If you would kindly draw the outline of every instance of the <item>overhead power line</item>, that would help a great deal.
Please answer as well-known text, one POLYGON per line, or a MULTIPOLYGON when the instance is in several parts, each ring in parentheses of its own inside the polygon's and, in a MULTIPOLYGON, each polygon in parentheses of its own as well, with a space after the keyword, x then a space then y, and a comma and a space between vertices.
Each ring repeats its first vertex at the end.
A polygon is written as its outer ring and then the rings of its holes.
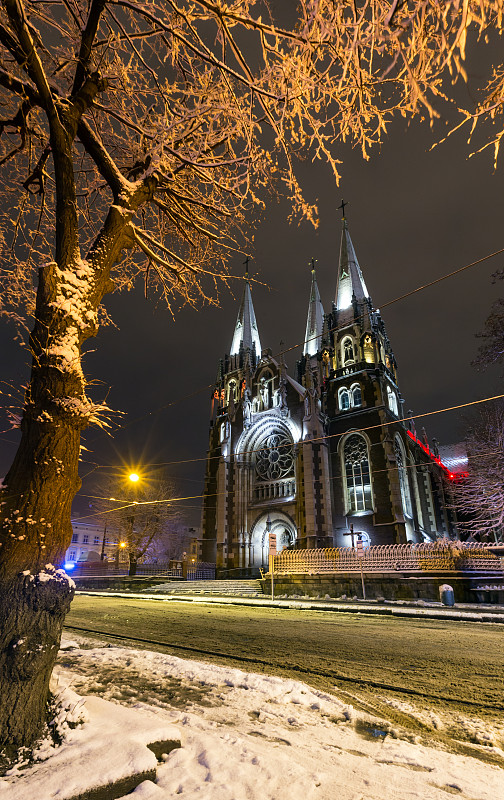
MULTIPOLYGON (((389 301, 380 304, 379 308, 382 309, 394 304, 441 282, 449 278, 457 275, 500 254, 504 254, 504 247, 461 267, 451 271, 425 284, 423 284, 389 301)), ((210 383, 197 389, 192 392, 182 396, 121 425, 118 425, 118 429, 123 430, 134 424, 157 414, 184 401, 188 400, 204 391, 214 388, 214 383, 210 383)), ((283 349, 272 357, 276 359, 282 358, 285 354, 304 346, 307 341, 311 341, 319 338, 318 335, 292 345, 283 349)), ((333 334, 349 326, 344 326, 339 326, 329 329, 329 333, 333 334)), ((361 314, 357 319, 363 318, 361 314)))
MULTIPOLYGON (((235 494, 236 490, 233 489, 228 491, 208 493, 204 494, 182 497, 176 497, 159 500, 135 501, 128 502, 124 500, 120 500, 92 495, 81 495, 82 497, 104 501, 128 503, 119 507, 114 507, 109 509, 83 516, 79 516, 78 521, 139 506, 146 506, 160 504, 170 504, 197 499, 203 499, 206 497, 218 497, 235 494)), ((424 461, 411 464, 406 464, 402 467, 394 466, 390 466, 380 469, 376 469, 370 468, 370 477, 386 472, 397 472, 400 468, 409 469, 428 466, 424 461)), ((488 456, 502 454, 501 450, 481 452, 474 456, 468 455, 468 460, 488 456)), ((331 481, 341 480, 340 475, 329 479, 331 481)), ((201 506, 192 506, 198 508, 201 506)))
MULTIPOLYGON (((308 439, 305 443, 323 442, 335 438, 344 436, 348 433, 360 433, 369 431, 375 429, 408 422, 413 419, 416 420, 485 403, 501 399, 504 399, 504 394, 498 395, 430 411, 391 420, 385 422, 359 428, 353 428, 350 430, 339 433, 325 435, 308 439)), ((188 459, 157 462, 149 465, 150 468, 154 468, 192 463, 205 462, 209 460, 219 459, 223 456, 219 454, 214 456, 199 457, 188 459)), ((253 450, 241 451, 233 453, 234 457, 248 454, 270 451, 270 447, 261 447, 253 450)), ((121 469, 118 467, 112 467, 105 465, 96 465, 96 468, 105 469, 121 469)), ((376 410, 376 407, 370 407, 370 410, 376 410)))

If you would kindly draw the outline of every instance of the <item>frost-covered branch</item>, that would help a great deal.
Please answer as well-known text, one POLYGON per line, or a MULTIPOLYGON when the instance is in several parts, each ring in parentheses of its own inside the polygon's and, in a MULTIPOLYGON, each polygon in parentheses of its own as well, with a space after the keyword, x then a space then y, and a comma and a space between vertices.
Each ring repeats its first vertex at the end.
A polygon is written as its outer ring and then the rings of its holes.
POLYGON ((504 531, 504 405, 495 403, 482 410, 467 438, 468 466, 468 474, 455 483, 453 489, 454 504, 458 514, 461 528, 471 534, 480 537, 502 538, 504 531))

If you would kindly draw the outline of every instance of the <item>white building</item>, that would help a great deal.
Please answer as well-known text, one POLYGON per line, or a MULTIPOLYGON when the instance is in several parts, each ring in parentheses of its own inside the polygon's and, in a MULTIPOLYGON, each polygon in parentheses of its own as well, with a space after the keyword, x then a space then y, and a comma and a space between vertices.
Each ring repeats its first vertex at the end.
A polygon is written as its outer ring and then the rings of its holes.
POLYGON ((92 562, 102 560, 102 551, 106 561, 115 559, 119 545, 118 534, 112 529, 103 524, 86 522, 72 519, 72 542, 66 552, 65 560, 68 564, 86 561, 92 562))

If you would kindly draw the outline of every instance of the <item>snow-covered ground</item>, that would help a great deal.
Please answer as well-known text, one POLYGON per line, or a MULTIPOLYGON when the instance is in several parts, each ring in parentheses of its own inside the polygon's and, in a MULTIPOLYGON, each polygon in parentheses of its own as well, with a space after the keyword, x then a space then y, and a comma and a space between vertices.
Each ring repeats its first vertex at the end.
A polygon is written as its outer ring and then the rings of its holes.
MULTIPOLYGON (((42 751, 35 793, 27 786, 32 770, 14 769, 0 784, 0 800, 36 796, 38 800, 69 797, 65 786, 64 762, 92 774, 96 785, 120 771, 120 763, 128 757, 123 740, 141 741, 145 725, 155 728, 157 738, 168 737, 173 725, 181 735, 182 747, 162 757, 155 780, 146 780, 129 796, 141 800, 161 800, 178 796, 185 800, 270 800, 445 800, 450 793, 466 800, 496 800, 504 795, 504 771, 499 766, 443 749, 433 741, 431 746, 385 722, 372 721, 337 697, 318 691, 296 681, 202 663, 144 650, 137 651, 81 639, 64 642, 57 673, 59 686, 83 695, 94 695, 86 711, 86 702, 70 706, 71 717, 88 721, 67 731, 66 741, 56 750, 46 747, 42 751), (107 753, 107 759, 79 758, 79 749, 93 741, 93 753, 107 753)), ((500 730, 479 732, 485 752, 504 757, 500 730)), ((442 719, 433 720, 433 728, 444 725, 442 719)))

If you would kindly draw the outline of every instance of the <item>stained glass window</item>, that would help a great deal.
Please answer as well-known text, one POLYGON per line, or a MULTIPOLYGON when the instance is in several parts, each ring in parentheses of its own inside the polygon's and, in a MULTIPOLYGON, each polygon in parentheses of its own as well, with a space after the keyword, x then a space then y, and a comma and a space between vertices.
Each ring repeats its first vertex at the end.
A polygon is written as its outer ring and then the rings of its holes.
POLYGON ((353 434, 346 441, 344 447, 344 460, 347 500, 349 512, 372 510, 372 500, 368 449, 366 441, 363 437, 357 434, 353 434))
POLYGON ((348 410, 350 406, 350 396, 348 390, 345 388, 341 388, 339 391, 339 406, 340 410, 348 410))
POLYGON ((395 440, 395 452, 402 503, 404 514, 412 519, 413 515, 412 512, 411 497, 409 487, 408 478, 404 460, 403 450, 397 437, 395 440))
POLYGON ((294 463, 292 441, 285 432, 279 431, 270 434, 262 441, 256 454, 256 478, 260 481, 265 481, 276 480, 288 477, 294 474, 294 463))

